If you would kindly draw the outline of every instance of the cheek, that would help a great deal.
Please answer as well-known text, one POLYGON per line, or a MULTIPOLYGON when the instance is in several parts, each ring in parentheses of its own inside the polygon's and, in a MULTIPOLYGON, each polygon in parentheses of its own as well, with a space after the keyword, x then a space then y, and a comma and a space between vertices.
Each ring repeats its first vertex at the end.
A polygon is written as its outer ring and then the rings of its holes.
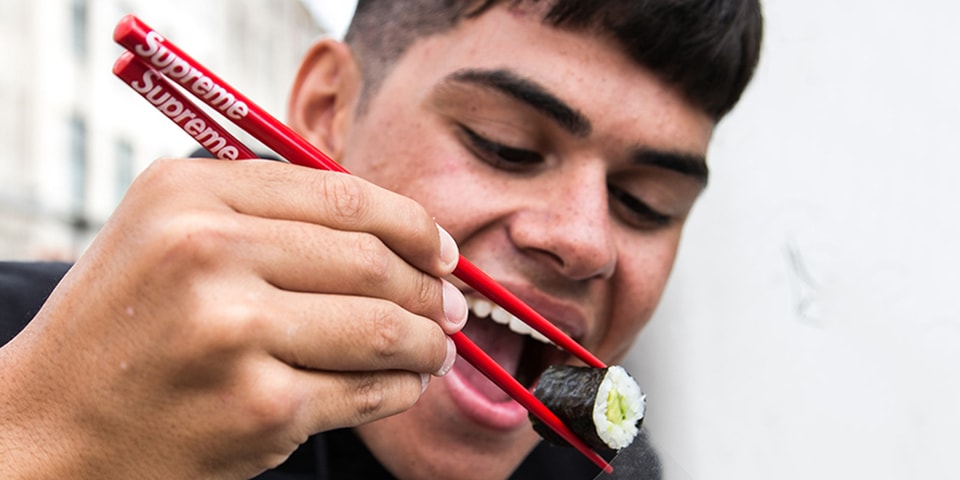
POLYGON ((649 321, 661 297, 672 267, 676 251, 676 236, 671 235, 663 241, 632 250, 634 253, 624 258, 621 254, 621 262, 613 281, 611 309, 609 325, 597 353, 603 357, 618 361, 625 355, 642 329, 649 321))
POLYGON ((616 305, 605 337, 596 353, 603 358, 610 362, 615 363, 619 362, 626 354, 643 328, 648 323, 653 312, 656 299, 647 290, 639 295, 635 294, 629 301, 616 305))
POLYGON ((344 152, 344 166, 353 173, 386 189, 416 200, 442 225, 456 237, 459 223, 464 223, 471 214, 471 207, 478 205, 475 199, 490 198, 480 191, 483 185, 471 168, 471 162, 456 139, 441 126, 422 121, 414 123, 371 122, 356 132, 355 139, 344 152))

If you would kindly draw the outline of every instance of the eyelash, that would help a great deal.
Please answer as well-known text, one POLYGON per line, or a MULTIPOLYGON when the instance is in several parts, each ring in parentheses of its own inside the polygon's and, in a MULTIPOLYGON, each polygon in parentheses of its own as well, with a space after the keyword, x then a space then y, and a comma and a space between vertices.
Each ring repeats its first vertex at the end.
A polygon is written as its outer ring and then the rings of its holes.
POLYGON ((532 151, 514 148, 494 142, 478 134, 465 126, 461 125, 459 127, 466 137, 472 150, 495 167, 511 170, 519 170, 528 169, 543 162, 543 156, 532 151))
POLYGON ((625 207, 629 212, 629 216, 633 217, 633 221, 630 219, 626 220, 640 229, 654 229, 666 227, 670 224, 673 218, 671 216, 658 212, 642 201, 622 189, 608 183, 607 188, 611 199, 615 200, 625 207))
MULTIPOLYGON (((492 141, 480 135, 466 126, 458 125, 466 138, 470 149, 483 159, 495 167, 513 171, 527 170, 543 161, 543 156, 533 151, 514 148, 492 141)), ((617 186, 608 183, 607 188, 612 201, 616 202, 627 210, 623 215, 626 222, 640 229, 653 229, 665 227, 671 223, 672 217, 658 212, 642 201, 617 186)))

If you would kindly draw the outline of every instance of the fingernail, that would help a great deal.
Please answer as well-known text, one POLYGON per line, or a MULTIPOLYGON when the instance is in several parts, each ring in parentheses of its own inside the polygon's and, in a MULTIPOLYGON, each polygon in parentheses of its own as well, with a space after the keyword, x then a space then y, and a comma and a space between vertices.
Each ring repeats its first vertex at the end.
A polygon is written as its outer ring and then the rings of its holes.
POLYGON ((452 236, 444 229, 438 225, 437 226, 440 236, 441 251, 440 249, 441 259, 445 265, 451 268, 455 267, 459 259, 459 250, 452 236))
POLYGON ((443 365, 434 375, 438 376, 444 376, 449 372, 453 365, 456 359, 456 348, 454 342, 447 336, 447 353, 443 365))
POLYGON ((453 284, 446 280, 441 280, 443 287, 443 306, 445 318, 450 328, 445 329, 446 333, 450 334, 461 330, 467 321, 468 313, 468 309, 466 301, 462 293, 453 284))
POLYGON ((421 373, 420 375, 421 379, 421 395, 425 392, 429 384, 430 380, 430 375, 425 373, 421 373))

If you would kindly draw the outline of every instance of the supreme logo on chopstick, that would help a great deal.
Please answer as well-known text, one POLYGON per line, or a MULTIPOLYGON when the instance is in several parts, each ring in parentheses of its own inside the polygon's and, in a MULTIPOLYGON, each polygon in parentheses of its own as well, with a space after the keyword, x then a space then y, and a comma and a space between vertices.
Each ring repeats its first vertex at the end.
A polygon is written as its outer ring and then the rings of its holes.
POLYGON ((198 70, 163 45, 165 38, 155 31, 149 31, 145 37, 145 43, 134 46, 132 51, 166 76, 182 85, 193 94, 204 99, 212 106, 228 117, 237 120, 243 119, 249 112, 249 108, 246 103, 238 99, 226 89, 198 70))
POLYGON ((114 73, 171 120, 178 125, 208 151, 218 158, 236 161, 240 156, 240 148, 230 141, 231 135, 201 111, 191 107, 193 103, 186 99, 173 83, 169 83, 158 73, 129 53, 124 53, 114 67, 114 73))

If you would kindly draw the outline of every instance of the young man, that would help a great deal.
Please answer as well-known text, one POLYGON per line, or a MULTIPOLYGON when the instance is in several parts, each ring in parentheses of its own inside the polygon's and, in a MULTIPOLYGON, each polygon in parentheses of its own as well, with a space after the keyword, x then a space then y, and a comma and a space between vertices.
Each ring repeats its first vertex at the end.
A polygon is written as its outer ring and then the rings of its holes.
MULTIPOLYGON (((705 155, 715 123, 735 104, 752 74, 759 51, 761 19, 757 1, 360 1, 345 44, 322 40, 307 55, 290 96, 290 125, 357 175, 349 177, 272 162, 196 160, 159 161, 140 177, 95 242, 66 276, 22 333, 0 350, 0 474, 6 478, 245 478, 279 465, 263 478, 508 478, 517 470, 536 479, 567 472, 570 478, 585 478, 577 452, 529 454, 539 442, 521 408, 455 356, 446 334, 462 330, 527 385, 548 365, 570 357, 492 320, 478 296, 450 276, 459 251, 608 363, 620 361, 655 308, 672 265, 684 221, 707 180, 705 155)), ((12 274, 7 295, 25 321, 53 284, 58 272, 47 283, 12 274)), ((42 267, 16 266, 34 276, 42 267)))

